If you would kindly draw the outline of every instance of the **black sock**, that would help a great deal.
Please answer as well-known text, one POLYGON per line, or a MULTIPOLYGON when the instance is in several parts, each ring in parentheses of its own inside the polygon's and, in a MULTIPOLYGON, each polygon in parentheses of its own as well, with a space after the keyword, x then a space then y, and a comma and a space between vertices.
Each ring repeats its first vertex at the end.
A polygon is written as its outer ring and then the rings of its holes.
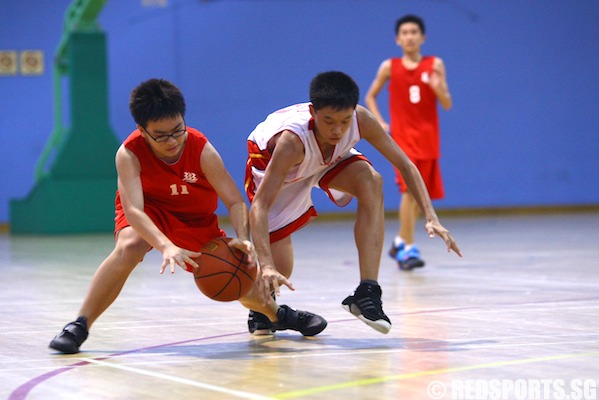
POLYGON ((82 324, 85 328, 87 331, 87 318, 85 317, 81 316, 77 318, 76 322, 78 322, 82 324))
POLYGON ((378 282, 376 280, 364 279, 365 280, 361 280, 360 285, 362 285, 364 284, 378 286, 378 282))

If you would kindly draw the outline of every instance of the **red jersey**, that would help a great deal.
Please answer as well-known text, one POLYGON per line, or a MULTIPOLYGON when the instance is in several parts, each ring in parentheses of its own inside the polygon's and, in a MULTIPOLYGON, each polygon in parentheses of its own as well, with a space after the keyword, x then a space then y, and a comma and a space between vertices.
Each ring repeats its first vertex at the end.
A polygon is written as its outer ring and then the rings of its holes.
MULTIPOLYGON (((204 244, 215 237, 224 236, 224 232, 218 227, 218 219, 215 213, 218 203, 218 195, 207 180, 201 168, 201 153, 208 140, 202 133, 195 129, 187 127, 188 135, 180 159, 171 165, 157 158, 137 129, 122 143, 126 148, 135 154, 140 163, 144 202, 144 210, 163 233, 178 246, 197 252, 204 244)), ((116 232, 124 227, 129 225, 123 212, 120 197, 117 190, 116 205, 116 232)))
POLYGON ((391 62, 391 69, 389 85, 390 127, 391 135, 398 144, 412 160, 438 159, 440 155, 440 139, 437 106, 437 97, 428 84, 433 68, 434 56, 424 56, 415 70, 407 70, 400 58, 393 58, 391 62))

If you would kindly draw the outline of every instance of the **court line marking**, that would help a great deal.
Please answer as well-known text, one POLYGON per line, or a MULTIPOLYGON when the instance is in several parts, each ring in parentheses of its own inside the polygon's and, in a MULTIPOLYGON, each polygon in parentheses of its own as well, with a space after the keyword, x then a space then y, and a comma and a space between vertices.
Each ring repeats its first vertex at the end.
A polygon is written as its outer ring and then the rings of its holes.
POLYGON ((338 390, 371 385, 398 380, 403 380, 427 376, 443 374, 466 371, 500 367, 514 365, 566 359, 571 358, 597 356, 599 352, 588 352, 590 353, 564 354, 552 356, 531 358, 486 363, 467 366, 421 371, 410 373, 372 378, 342 383, 283 393, 271 396, 274 399, 288 399, 318 394, 338 390))
MULTIPOLYGON (((565 341, 558 342, 516 343, 485 345, 473 344, 469 342, 463 342, 463 339, 443 339, 449 343, 470 350, 493 348, 506 348, 526 346, 537 346, 579 344, 599 344, 599 334, 591 333, 579 333, 575 334, 552 335, 548 336, 538 335, 494 337, 494 336, 475 338, 479 341, 483 341, 500 339, 505 340, 527 338, 551 338, 597 336, 598 339, 565 341)), ((428 340, 422 339, 411 342, 415 347, 403 347, 392 350, 388 349, 375 349, 345 350, 324 344, 325 349, 318 351, 313 351, 308 354, 289 354, 277 355, 261 354, 260 359, 310 358, 309 357, 359 355, 386 353, 385 354, 411 351, 424 352, 437 350, 437 347, 416 347, 420 344, 427 344, 428 340)), ((128 361, 127 365, 144 365, 173 364, 188 363, 190 360, 180 360, 144 361, 143 358, 173 355, 177 352, 172 352, 145 354, 133 352, 124 355, 133 357, 133 361, 128 361)), ((55 371, 57 366, 48 366, 44 367, 36 366, 34 367, 8 368, 0 368, 1 372, 32 371, 55 371)), ((48 360, 42 358, 21 360, 22 364, 34 364, 48 360)), ((97 360, 110 359, 122 360, 119 355, 103 357, 98 357, 97 360)), ((0 362, 0 367, 4 364, 14 363, 14 359, 0 362)), ((196 359, 193 363, 211 362, 211 360, 196 359)), ((88 357, 79 359, 89 361, 88 357)), ((338 321, 329 321, 333 324, 338 321)))
POLYGON ((85 361, 102 366, 121 370, 160 379, 208 390, 247 399, 262 400, 272 400, 272 397, 267 397, 255 394, 226 388, 179 377, 161 373, 153 372, 146 370, 132 367, 124 365, 120 365, 95 359, 85 359, 85 361))
MULTIPOLYGON (((433 309, 427 309, 410 312, 400 312, 399 315, 426 314, 430 314, 486 308, 509 307, 536 304, 543 304, 548 303, 553 304, 558 303, 585 301, 595 301, 599 299, 597 296, 587 298, 579 298, 555 300, 548 300, 532 301, 520 303, 510 303, 480 306, 468 306, 451 308, 433 309)), ((78 367, 89 365, 88 361, 84 361, 56 369, 33 378, 19 386, 9 395, 8 400, 18 400, 25 399, 30 391, 37 386, 60 374, 74 369, 78 367)), ((247 334, 245 331, 238 333, 231 333, 180 341, 172 343, 167 343, 115 353, 103 357, 99 357, 95 360, 100 360, 136 353, 150 349, 161 348, 167 346, 175 346, 187 343, 215 339, 243 334, 247 334)), ((349 321, 355 321, 354 317, 333 321, 336 323, 341 323, 349 321)))
MULTIPOLYGON (((8 400, 20 400, 25 399, 30 392, 32 390, 39 385, 53 378, 58 375, 75 369, 81 367, 89 365, 90 361, 81 361, 70 365, 59 368, 36 377, 24 383, 18 387, 9 395, 8 400)), ((95 360, 103 360, 126 355, 133 354, 153 349, 160 348, 167 346, 175 346, 188 343, 216 339, 233 336, 241 335, 242 333, 227 333, 220 335, 208 336, 187 340, 180 341, 171 343, 167 343, 114 353, 112 354, 95 358, 95 360)), ((247 334, 247 332, 243 332, 243 334, 247 334)))

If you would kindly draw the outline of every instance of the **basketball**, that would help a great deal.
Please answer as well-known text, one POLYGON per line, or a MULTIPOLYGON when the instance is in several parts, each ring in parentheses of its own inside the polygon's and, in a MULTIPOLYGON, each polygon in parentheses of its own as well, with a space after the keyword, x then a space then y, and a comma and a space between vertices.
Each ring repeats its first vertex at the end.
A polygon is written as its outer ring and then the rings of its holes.
POLYGON ((200 250, 202 255, 194 260, 200 266, 194 269, 194 277, 197 286, 202 293, 213 300, 226 302, 236 300, 242 297, 249 292, 253 285, 256 275, 256 268, 249 268, 246 254, 237 249, 231 248, 228 245, 232 238, 220 237, 210 241, 200 250))

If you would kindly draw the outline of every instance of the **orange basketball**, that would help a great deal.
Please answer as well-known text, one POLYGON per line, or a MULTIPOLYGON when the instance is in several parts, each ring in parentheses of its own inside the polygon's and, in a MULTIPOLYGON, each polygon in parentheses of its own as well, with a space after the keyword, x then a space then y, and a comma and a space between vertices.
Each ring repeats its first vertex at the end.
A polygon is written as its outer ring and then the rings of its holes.
POLYGON ((196 285, 204 295, 214 300, 226 302, 236 300, 242 297, 249 292, 253 285, 257 273, 256 268, 248 268, 247 255, 239 250, 229 247, 228 243, 232 238, 220 237, 210 241, 200 250, 202 254, 199 258, 194 259, 200 268, 194 268, 194 274, 196 285))

